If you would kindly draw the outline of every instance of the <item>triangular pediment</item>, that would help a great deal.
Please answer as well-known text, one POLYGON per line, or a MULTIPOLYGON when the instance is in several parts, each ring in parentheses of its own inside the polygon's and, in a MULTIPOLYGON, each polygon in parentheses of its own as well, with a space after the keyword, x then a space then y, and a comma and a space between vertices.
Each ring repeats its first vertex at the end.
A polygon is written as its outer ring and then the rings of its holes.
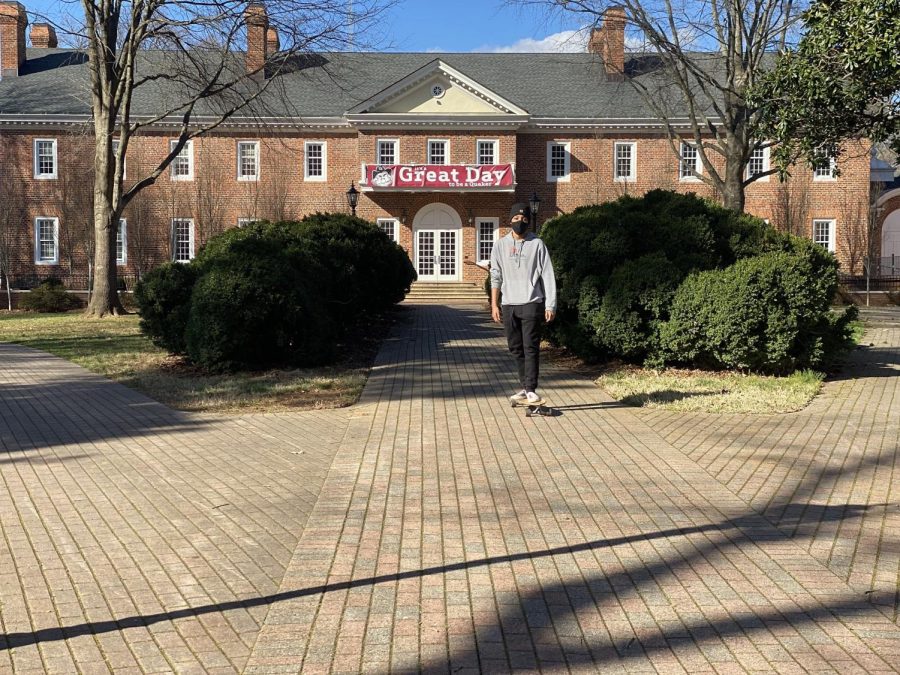
POLYGON ((453 115, 490 116, 495 115, 499 117, 528 115, 527 112, 439 59, 434 60, 348 111, 348 115, 405 115, 440 116, 453 115))

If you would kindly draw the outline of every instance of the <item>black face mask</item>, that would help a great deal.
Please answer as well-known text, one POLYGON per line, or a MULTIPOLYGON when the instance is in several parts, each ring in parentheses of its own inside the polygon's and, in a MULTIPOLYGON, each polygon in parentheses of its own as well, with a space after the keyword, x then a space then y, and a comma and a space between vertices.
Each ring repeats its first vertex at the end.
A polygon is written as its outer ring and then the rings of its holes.
POLYGON ((521 236, 527 231, 529 226, 526 221, 517 221, 511 223, 511 227, 516 234, 521 236))

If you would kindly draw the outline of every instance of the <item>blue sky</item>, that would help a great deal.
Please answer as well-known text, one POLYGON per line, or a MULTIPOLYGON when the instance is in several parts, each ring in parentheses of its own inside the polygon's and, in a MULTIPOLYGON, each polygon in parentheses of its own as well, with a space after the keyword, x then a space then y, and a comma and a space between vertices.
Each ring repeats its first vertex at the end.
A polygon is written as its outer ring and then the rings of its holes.
MULTIPOLYGON (((550 19, 539 10, 515 8, 502 0, 401 0, 384 21, 384 35, 373 36, 374 42, 391 51, 535 51, 582 50, 585 42, 583 31, 573 36, 573 29, 578 27, 572 17, 558 17, 550 19)), ((21 0, 27 9, 59 16, 61 10, 80 17, 80 3, 72 0, 21 0)))

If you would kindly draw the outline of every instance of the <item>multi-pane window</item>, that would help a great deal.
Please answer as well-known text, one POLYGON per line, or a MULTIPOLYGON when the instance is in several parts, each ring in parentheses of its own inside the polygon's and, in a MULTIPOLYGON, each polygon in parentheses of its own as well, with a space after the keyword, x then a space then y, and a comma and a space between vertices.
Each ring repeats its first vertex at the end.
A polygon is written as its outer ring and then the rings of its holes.
POLYGON ((822 246, 828 250, 833 252, 835 249, 835 221, 832 219, 817 219, 813 221, 813 241, 822 246))
POLYGON ((305 180, 312 181, 325 181, 327 168, 326 145, 324 142, 305 142, 305 180))
POLYGON ((247 217, 239 217, 237 220, 237 227, 240 228, 244 227, 250 224, 254 219, 247 217))
POLYGON ((570 144, 567 142, 549 142, 547 146, 547 180, 553 182, 568 181, 570 174, 570 144))
POLYGON ((38 217, 35 221, 35 263, 53 264, 58 262, 58 218, 52 217, 38 217))
POLYGON ((378 218, 377 223, 378 227, 389 237, 395 242, 399 242, 399 233, 396 219, 391 218, 378 218))
POLYGON ((447 153, 448 141, 444 140, 428 140, 428 164, 437 165, 442 165, 447 164, 448 152, 447 153))
POLYGON ((700 172, 699 153, 696 146, 688 143, 681 143, 681 152, 679 172, 679 178, 683 180, 695 179, 700 172))
POLYGON ((635 157, 636 153, 636 144, 629 142, 620 142, 614 144, 615 157, 614 176, 616 181, 634 181, 636 177, 635 157))
POLYGON ((194 223, 192 219, 184 218, 180 218, 172 220, 173 254, 173 260, 177 262, 186 262, 192 260, 194 256, 194 223))
POLYGON ((749 159, 747 169, 748 177, 758 176, 765 173, 769 170, 769 148, 754 148, 749 159))
POLYGON ((482 165, 492 165, 497 163, 497 141, 493 140, 477 140, 477 164, 482 165))
MULTIPOLYGON (((193 144, 191 140, 187 141, 178 154, 173 160, 171 164, 171 180, 193 180, 193 144)), ((177 145, 177 141, 170 141, 170 149, 173 150, 177 145)))
POLYGON ((377 144, 377 164, 384 166, 398 164, 398 140, 379 140, 377 144))
POLYGON ((814 162, 814 180, 828 180, 836 178, 836 159, 832 156, 821 156, 814 162))
POLYGON ((477 221, 477 250, 479 263, 486 263, 490 261, 492 249, 495 241, 496 233, 499 223, 498 219, 479 218, 477 221))
POLYGON ((55 179, 57 176, 57 141, 54 139, 36 139, 34 142, 34 177, 41 179, 55 179))
POLYGON ((116 262, 120 265, 125 265, 127 262, 127 224, 125 219, 120 219, 116 234, 116 262))
POLYGON ((245 181, 255 181, 259 179, 259 161, 260 147, 258 142, 239 142, 237 145, 238 180, 245 181))

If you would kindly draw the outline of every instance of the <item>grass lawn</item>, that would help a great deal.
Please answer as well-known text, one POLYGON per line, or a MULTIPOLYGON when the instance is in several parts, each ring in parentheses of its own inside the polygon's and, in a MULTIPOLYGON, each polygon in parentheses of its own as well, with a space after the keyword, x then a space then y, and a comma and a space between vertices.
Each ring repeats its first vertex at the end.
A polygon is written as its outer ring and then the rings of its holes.
POLYGON ((190 411, 221 412, 264 412, 343 407, 354 403, 360 395, 382 333, 358 344, 344 362, 331 367, 277 370, 219 375, 208 374, 191 367, 179 358, 173 357, 154 345, 139 332, 137 315, 104 319, 87 319, 79 312, 60 314, 7 313, 0 313, 0 342, 13 342, 51 353, 137 390, 175 409, 190 411))

